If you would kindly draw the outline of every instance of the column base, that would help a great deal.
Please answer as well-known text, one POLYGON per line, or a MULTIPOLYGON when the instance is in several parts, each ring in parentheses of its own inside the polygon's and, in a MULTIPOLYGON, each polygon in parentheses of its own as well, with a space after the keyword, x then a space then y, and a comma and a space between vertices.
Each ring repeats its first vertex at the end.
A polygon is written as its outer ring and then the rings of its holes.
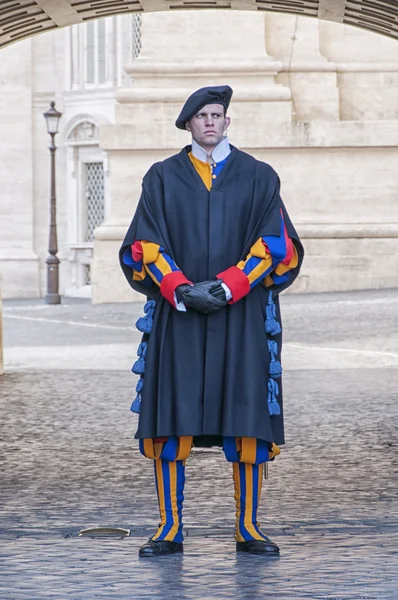
POLYGON ((136 302, 145 300, 144 296, 132 290, 125 278, 120 266, 118 256, 120 248, 129 224, 126 225, 102 226, 96 230, 93 257, 91 268, 91 295, 93 304, 120 302, 136 302))
POLYGON ((2 279, 2 289, 3 299, 20 298, 36 298, 40 297, 39 269, 39 258, 32 254, 15 253, 15 255, 11 254, 7 256, 0 254, 0 271, 2 279))
POLYGON ((55 293, 51 294, 47 294, 44 298, 44 300, 45 304, 52 305, 62 304, 61 303, 61 296, 58 294, 53 294, 55 293))

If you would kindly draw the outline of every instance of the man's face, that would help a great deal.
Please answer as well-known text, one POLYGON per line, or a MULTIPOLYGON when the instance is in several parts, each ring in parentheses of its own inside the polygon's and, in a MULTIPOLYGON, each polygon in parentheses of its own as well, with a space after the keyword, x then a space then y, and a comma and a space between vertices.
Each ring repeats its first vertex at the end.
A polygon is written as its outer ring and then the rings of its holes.
POLYGON ((219 104, 207 104, 187 122, 186 129, 191 133, 194 140, 202 147, 207 150, 215 148, 219 144, 223 137, 224 132, 229 126, 230 122, 230 118, 225 116, 225 110, 223 106, 219 104))

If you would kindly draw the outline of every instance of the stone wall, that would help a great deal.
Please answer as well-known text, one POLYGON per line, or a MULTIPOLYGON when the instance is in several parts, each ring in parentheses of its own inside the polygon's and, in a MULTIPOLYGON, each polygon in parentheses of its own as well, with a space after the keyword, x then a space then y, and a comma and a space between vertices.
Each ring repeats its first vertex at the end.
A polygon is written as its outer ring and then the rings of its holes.
POLYGON ((398 259, 394 252, 398 230, 398 187, 395 170, 398 126, 394 96, 397 92, 398 63, 393 61, 395 45, 392 41, 345 27, 311 20, 275 15, 260 16, 249 13, 213 14, 210 24, 205 12, 196 13, 144 15, 143 50, 139 59, 124 68, 133 80, 132 88, 117 91, 116 124, 102 128, 101 142, 109 157, 112 206, 108 219, 96 234, 93 298, 95 302, 130 299, 135 296, 122 280, 117 264, 117 251, 139 197, 142 176, 153 162, 165 158, 190 141, 188 135, 175 129, 173 124, 183 101, 193 89, 208 84, 230 83, 234 89, 231 116, 230 139, 233 144, 270 163, 281 174, 283 198, 304 241, 306 257, 301 275, 293 287, 293 291, 322 291, 398 286, 398 259), (239 51, 246 48, 244 57, 239 51))
POLYGON ((396 179, 398 62, 395 41, 346 26, 294 16, 237 11, 190 11, 144 14, 142 18, 142 50, 139 58, 129 63, 123 59, 129 25, 124 17, 118 17, 108 45, 113 63, 110 83, 96 88, 86 86, 83 77, 84 50, 76 35, 77 28, 48 33, 1 50, 0 75, 0 181, 0 265, 4 297, 33 297, 45 293, 49 210, 49 141, 42 114, 54 98, 63 114, 60 133, 57 137, 57 185, 59 256, 61 260, 61 293, 72 294, 77 283, 70 257, 80 218, 76 211, 76 181, 79 176, 79 155, 105 159, 105 223, 97 229, 92 270, 92 294, 95 302, 131 300, 134 296, 122 277, 116 254, 138 201, 143 174, 153 162, 168 157, 189 142, 189 135, 176 129, 173 124, 184 100, 196 88, 206 84, 229 83, 234 89, 230 142, 273 165, 281 176, 283 197, 304 241, 307 253, 302 274, 293 289, 311 291, 396 287, 398 270, 394 251, 398 229, 398 183, 396 179), (83 148, 77 130, 87 118, 100 137, 101 149, 96 138, 84 140, 83 148))

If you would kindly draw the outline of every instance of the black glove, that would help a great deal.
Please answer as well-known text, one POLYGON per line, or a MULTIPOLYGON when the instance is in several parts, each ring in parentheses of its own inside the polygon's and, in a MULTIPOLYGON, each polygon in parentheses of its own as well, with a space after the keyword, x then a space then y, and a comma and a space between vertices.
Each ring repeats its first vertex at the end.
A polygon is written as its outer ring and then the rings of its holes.
POLYGON ((183 285, 177 287, 176 291, 177 299, 178 299, 177 290, 179 294, 180 292, 179 288, 183 288, 181 291, 181 298, 186 306, 204 314, 210 314, 226 306, 227 304, 226 295, 224 289, 222 288, 221 281, 214 280, 197 283, 192 286, 183 284, 183 285))
MULTIPOLYGON (((226 293, 222 285, 222 280, 216 280, 216 285, 214 286, 209 290, 211 294, 215 297, 220 300, 225 301, 226 305, 228 303, 226 299, 226 293)), ((208 282, 203 282, 206 283, 208 282)))
POLYGON ((175 290, 176 297, 177 299, 177 303, 184 302, 183 297, 184 292, 186 292, 189 288, 194 287, 190 284, 180 284, 175 290))

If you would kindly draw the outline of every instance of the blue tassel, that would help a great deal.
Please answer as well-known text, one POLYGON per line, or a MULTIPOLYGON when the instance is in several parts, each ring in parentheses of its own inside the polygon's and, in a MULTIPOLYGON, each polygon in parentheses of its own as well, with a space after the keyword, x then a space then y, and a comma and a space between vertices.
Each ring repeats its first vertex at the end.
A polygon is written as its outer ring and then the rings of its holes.
POLYGON ((276 378, 280 378, 282 374, 282 367, 280 362, 274 359, 274 360, 271 359, 270 367, 269 372, 270 376, 276 378))
POLYGON ((268 382, 268 407, 270 415, 280 415, 280 405, 278 404, 277 397, 279 394, 279 387, 277 383, 274 379, 270 378, 268 382))
POLYGON ((147 342, 141 342, 139 345, 137 353, 140 358, 134 363, 132 369, 131 369, 133 373, 141 375, 144 374, 145 370, 145 361, 147 350, 147 342))
POLYGON ((139 331, 146 334, 150 334, 152 330, 153 324, 153 317, 156 305, 155 301, 151 300, 144 305, 144 310, 145 316, 139 318, 136 322, 136 326, 139 331))
MULTIPOLYGON (((140 413, 141 399, 141 393, 143 389, 144 381, 143 377, 145 370, 145 360, 147 352, 147 341, 142 341, 138 347, 137 353, 139 358, 134 364, 132 368, 132 372, 141 376, 136 385, 136 389, 137 395, 131 406, 131 412, 140 413)), ((144 310, 145 316, 138 319, 136 323, 136 327, 140 332, 148 335, 151 333, 153 325, 153 318, 156 305, 155 301, 149 299, 144 306, 144 310)))
POLYGON ((138 356, 143 358, 144 359, 146 358, 147 348, 147 342, 142 341, 139 345, 138 347, 137 354, 138 356))
POLYGON ((279 323, 276 319, 276 307, 272 296, 272 292, 270 291, 268 296, 268 300, 266 310, 266 314, 265 329, 267 333, 273 336, 277 335, 277 334, 281 333, 281 327, 279 323))
POLYGON ((144 313, 148 314, 150 313, 152 314, 152 316, 156 306, 156 302, 154 300, 150 300, 146 302, 144 306, 144 313))
POLYGON ((135 413, 139 413, 140 411, 141 402, 141 398, 139 394, 138 394, 131 406, 130 410, 135 413))
POLYGON ((275 357, 278 352, 278 348, 277 343, 273 340, 268 340, 268 346, 270 354, 270 361, 269 374, 273 377, 279 378, 282 374, 282 368, 281 364, 275 357))
POLYGON ((135 374, 139 375, 143 375, 145 372, 145 359, 141 357, 132 365, 131 371, 135 374))
POLYGON ((152 330, 153 324, 153 319, 151 316, 145 315, 144 317, 140 317, 136 322, 136 327, 141 333, 150 334, 152 330))

